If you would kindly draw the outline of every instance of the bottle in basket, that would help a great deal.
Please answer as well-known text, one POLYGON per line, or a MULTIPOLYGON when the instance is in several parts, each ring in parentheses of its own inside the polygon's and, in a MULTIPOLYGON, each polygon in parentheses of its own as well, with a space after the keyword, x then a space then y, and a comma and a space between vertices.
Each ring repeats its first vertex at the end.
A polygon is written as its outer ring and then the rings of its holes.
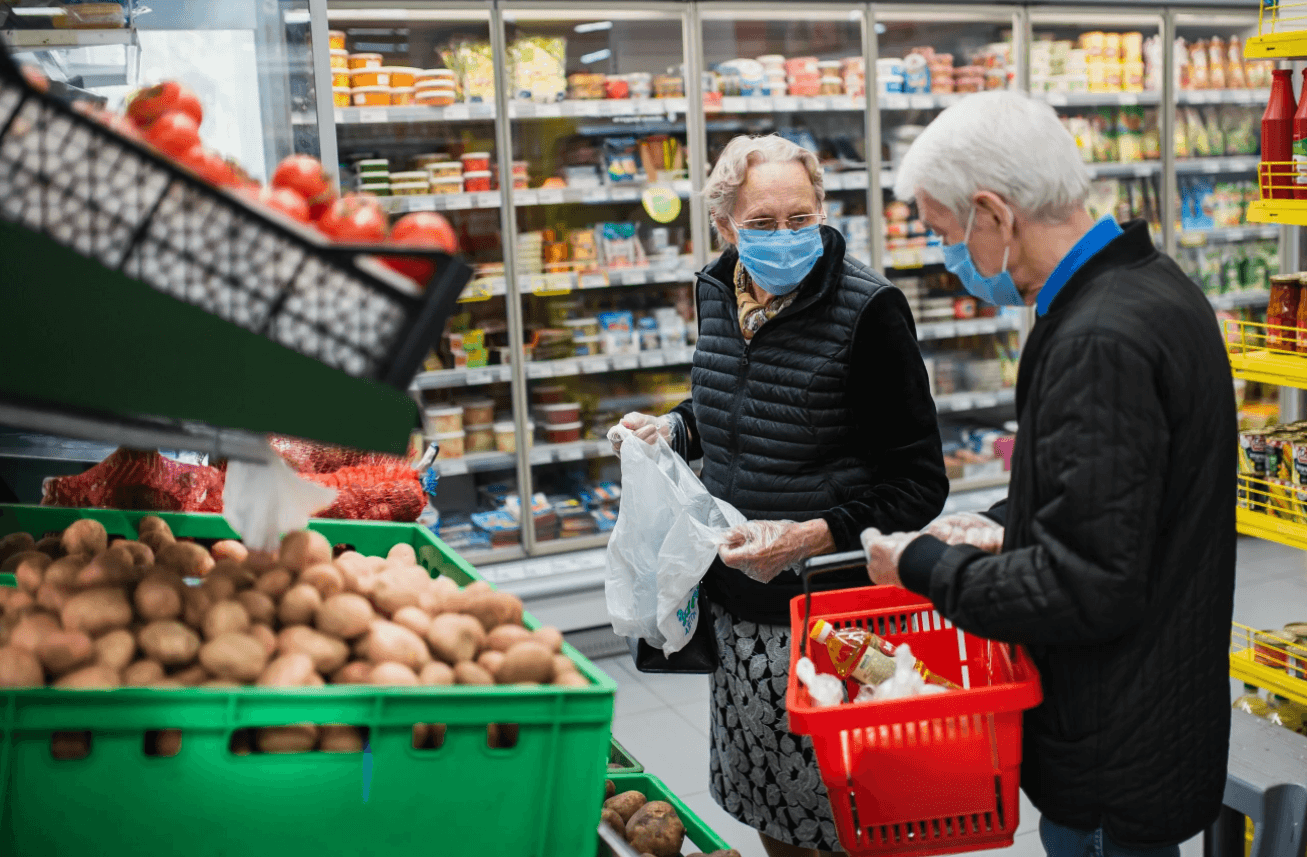
MULTIPOLYGON (((825 645, 838 675, 842 678, 851 677, 865 685, 876 686, 893 677, 895 670, 894 655, 898 647, 875 634, 862 628, 852 627, 837 630, 827 621, 818 619, 810 631, 810 638, 816 642, 825 645)), ((931 672, 918 658, 913 667, 927 682, 951 689, 960 689, 958 685, 931 672)))

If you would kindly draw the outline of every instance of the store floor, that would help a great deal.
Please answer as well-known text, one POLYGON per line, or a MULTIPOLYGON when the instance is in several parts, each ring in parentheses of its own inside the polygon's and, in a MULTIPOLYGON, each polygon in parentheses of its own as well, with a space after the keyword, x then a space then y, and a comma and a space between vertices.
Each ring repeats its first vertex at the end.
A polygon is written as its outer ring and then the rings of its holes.
MULTIPOLYGON (((714 802, 708 791, 708 678, 704 676, 660 676, 639 674, 627 656, 596 661, 618 684, 613 735, 651 773, 661 778, 695 813, 745 857, 766 857, 755 832, 732 818, 714 802)), ((1240 538, 1234 620, 1258 628, 1278 627, 1288 622, 1307 620, 1307 561, 1303 552, 1256 539, 1240 538)), ((1012 848, 989 853, 1020 857, 1043 857, 1044 852, 1037 833, 1039 815, 1023 796, 1019 832, 1012 848)), ((1201 837, 1197 837, 1182 846, 1182 857, 1200 857, 1202 850, 1201 837)))

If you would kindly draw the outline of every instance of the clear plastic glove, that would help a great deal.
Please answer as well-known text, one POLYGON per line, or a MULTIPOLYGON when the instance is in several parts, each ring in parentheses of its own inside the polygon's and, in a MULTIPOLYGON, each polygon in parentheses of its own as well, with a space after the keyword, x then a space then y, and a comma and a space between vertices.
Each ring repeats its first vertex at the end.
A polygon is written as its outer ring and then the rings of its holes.
MULTIPOLYGON (((656 417, 637 412, 633 412, 624 416, 620 422, 620 426, 632 431, 637 438, 651 445, 655 443, 655 439, 659 435, 670 444, 671 440, 672 424, 670 419, 666 416, 656 417)), ((621 433, 617 431, 618 425, 609 429, 607 436, 615 453, 620 454, 620 449, 622 444, 621 433)))
POLYGON ((885 585, 902 586, 899 574, 899 563, 905 548, 921 534, 914 532, 883 534, 875 528, 870 528, 862 532, 861 541, 868 558, 867 566, 870 579, 875 585, 885 585))
POLYGON ((727 566, 741 571, 751 578, 762 583, 768 583, 784 570, 796 567, 803 561, 806 547, 797 522, 756 520, 735 527, 723 534, 718 554, 727 566))
POLYGON ((988 552, 997 553, 1002 550, 1005 528, 982 514, 971 512, 964 512, 944 516, 935 520, 923 532, 939 539, 949 545, 967 544, 988 552))

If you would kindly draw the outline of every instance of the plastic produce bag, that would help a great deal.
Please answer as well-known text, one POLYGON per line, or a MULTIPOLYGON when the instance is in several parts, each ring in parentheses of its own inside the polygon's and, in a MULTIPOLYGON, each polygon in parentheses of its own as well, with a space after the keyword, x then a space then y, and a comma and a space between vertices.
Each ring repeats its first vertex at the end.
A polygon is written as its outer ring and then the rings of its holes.
POLYGON ((278 548, 283 533, 305 528, 313 513, 332 504, 338 494, 335 490, 309 482, 297 475, 286 462, 276 455, 270 455, 270 462, 257 464, 234 460, 229 461, 223 497, 223 515, 249 547, 256 550, 273 551, 278 548))
POLYGON ((670 655, 680 650, 692 637, 699 619, 694 602, 696 588, 715 558, 725 532, 745 522, 744 516, 728 503, 712 497, 687 464, 659 435, 654 445, 637 441, 630 430, 620 426, 612 429, 621 439, 622 490, 620 511, 607 549, 606 600, 614 631, 624 637, 641 638, 670 655))
POLYGON ((865 685, 859 689, 855 702, 876 701, 909 698, 915 696, 936 694, 948 692, 946 688, 926 681, 916 668, 916 658, 911 651, 909 643, 902 643, 894 653, 895 671, 891 677, 877 685, 865 685))

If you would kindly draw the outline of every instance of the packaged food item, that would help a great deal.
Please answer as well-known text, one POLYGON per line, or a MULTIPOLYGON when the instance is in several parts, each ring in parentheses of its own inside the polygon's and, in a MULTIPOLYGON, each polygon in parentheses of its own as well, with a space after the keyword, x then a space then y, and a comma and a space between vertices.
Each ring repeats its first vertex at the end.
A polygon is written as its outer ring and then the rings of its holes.
POLYGON ((575 73, 567 76, 568 98, 575 100, 585 100, 602 99, 607 97, 607 76, 603 74, 575 73))
POLYGON ((602 337, 597 335, 589 336, 575 336, 573 339, 575 356, 579 357, 596 356, 603 354, 603 344, 602 337))
POLYGON ((361 183, 359 187, 360 192, 380 197, 388 197, 392 195, 391 185, 388 180, 383 182, 369 182, 361 183))
POLYGON ((383 58, 381 54, 377 53, 356 53, 348 55, 348 67, 352 69, 381 68, 383 65, 383 58))
POLYGON ((434 178, 455 177, 462 175, 462 164, 457 161, 450 160, 448 155, 444 153, 433 153, 427 155, 415 156, 413 160, 415 168, 425 170, 434 178))
POLYGON ((412 87, 392 87, 391 92, 391 104, 394 106, 410 106, 416 104, 416 90, 412 87))
POLYGON ((370 86, 368 87, 356 87, 351 90, 354 106, 390 106, 390 88, 386 86, 370 86))
POLYGON ((349 55, 347 51, 343 49, 331 49, 329 61, 331 70, 344 70, 348 71, 350 67, 349 62, 349 55))
POLYGON ((517 449, 515 424, 511 421, 495 422, 493 426, 495 441, 495 450, 504 453, 515 453, 517 449))
POLYGON ((385 67, 365 67, 350 71, 351 87, 356 88, 383 86, 388 88, 391 84, 390 73, 385 67))
POLYGON ((609 99, 626 99, 630 97, 630 88, 629 83, 625 77, 617 75, 606 76, 603 89, 605 97, 609 99))
POLYGON ((557 444, 573 442, 581 440, 582 430, 582 423, 578 421, 570 423, 551 425, 544 426, 548 443, 557 444))
POLYGON ((465 426, 488 426, 494 422, 495 400, 490 398, 480 398, 463 401, 461 405, 463 412, 463 421, 465 426))
POLYGON ((1266 345, 1268 349, 1294 351, 1297 347, 1298 337, 1296 329, 1300 296, 1302 291, 1298 274, 1278 274, 1271 277, 1271 288, 1267 311, 1267 326, 1266 345))
POLYGON ((491 44, 487 41, 477 41, 465 40, 452 45, 440 53, 445 65, 456 72, 464 100, 471 103, 493 103, 495 96, 494 62, 491 44))
POLYGON ((431 193, 437 195, 450 194, 454 194, 463 192, 463 180, 461 176, 435 178, 431 179, 429 183, 431 193))
POLYGON ((427 87, 417 86, 415 90, 415 100, 418 105, 432 107, 445 107, 454 104, 456 99, 454 89, 439 87, 427 87))
POLYGON ((355 167, 360 176, 381 175, 389 178, 389 159, 364 159, 355 162, 355 167))
POLYGON ((656 75, 653 80, 655 98, 676 98, 685 97, 684 82, 682 77, 675 75, 656 75))
POLYGON ((457 434, 461 437, 464 429, 463 416, 463 408, 456 406, 427 407, 423 413, 428 435, 435 436, 446 434, 457 434))
POLYGON ((605 353, 612 354, 625 354, 636 353, 639 349, 634 330, 634 317, 630 311, 601 312, 599 318, 604 344, 605 353))
POLYGON ((332 93, 333 95, 333 105, 336 107, 347 107, 351 105, 351 89, 347 86, 343 87, 333 87, 332 93))
POLYGON ((517 39, 508 48, 507 54, 509 85, 513 98, 541 103, 553 103, 566 99, 567 81, 565 67, 566 40, 560 37, 530 36, 517 39))
POLYGON ((471 192, 487 191, 491 190, 491 173, 487 170, 480 170, 476 171, 465 171, 463 175, 464 191, 471 192))
POLYGON ((415 76, 415 80, 414 85, 426 82, 438 82, 446 84, 452 87, 456 85, 457 75, 452 69, 426 69, 418 72, 415 76))
POLYGON ((431 439, 440 447, 436 458, 442 459, 459 458, 464 456, 466 449, 466 436, 462 431, 437 434, 431 439))
POLYGON ((575 335, 580 336, 592 336, 596 337, 600 335, 600 324, 598 318, 580 318, 561 321, 562 326, 572 329, 575 335))
POLYGON ((386 66, 381 69, 389 75, 389 84, 393 87, 414 87, 416 83, 417 75, 421 73, 420 69, 414 67, 394 66, 386 66))
POLYGON ((392 181, 389 186, 392 196, 410 196, 425 195, 430 192, 430 185, 427 181, 417 182, 398 182, 392 181))
POLYGON ((332 69, 332 79, 333 89, 342 87, 348 90, 351 85, 351 72, 343 69, 332 69))
MULTIPOLYGON (((818 619, 809 632, 810 639, 826 647, 837 675, 843 678, 852 678, 866 685, 877 685, 893 677, 895 670, 894 655, 898 647, 866 629, 855 627, 836 629, 828 622, 818 619)), ((959 689, 958 685, 931 672, 920 660, 915 660, 913 669, 928 682, 951 689, 959 689)))
POLYGON ((580 404, 576 402, 562 402, 553 404, 545 404, 538 407, 539 414, 547 425, 555 425, 572 423, 580 421, 580 404))
POLYGON ((559 385, 537 385, 532 388, 532 399, 535 404, 540 405, 556 404, 562 402, 568 394, 567 386, 559 385))
POLYGON ((490 171, 491 157, 489 152, 481 151, 463 153, 460 159, 463 171, 490 171))
POLYGON ((346 47, 346 35, 344 31, 336 30, 328 30, 329 47, 332 51, 339 50, 343 51, 346 47))
POLYGON ((821 77, 819 95, 838 95, 842 94, 843 88, 843 79, 838 76, 821 77))
POLYGON ((468 426, 465 431, 465 453, 482 453, 495 451, 496 447, 495 433, 492 424, 468 426))

